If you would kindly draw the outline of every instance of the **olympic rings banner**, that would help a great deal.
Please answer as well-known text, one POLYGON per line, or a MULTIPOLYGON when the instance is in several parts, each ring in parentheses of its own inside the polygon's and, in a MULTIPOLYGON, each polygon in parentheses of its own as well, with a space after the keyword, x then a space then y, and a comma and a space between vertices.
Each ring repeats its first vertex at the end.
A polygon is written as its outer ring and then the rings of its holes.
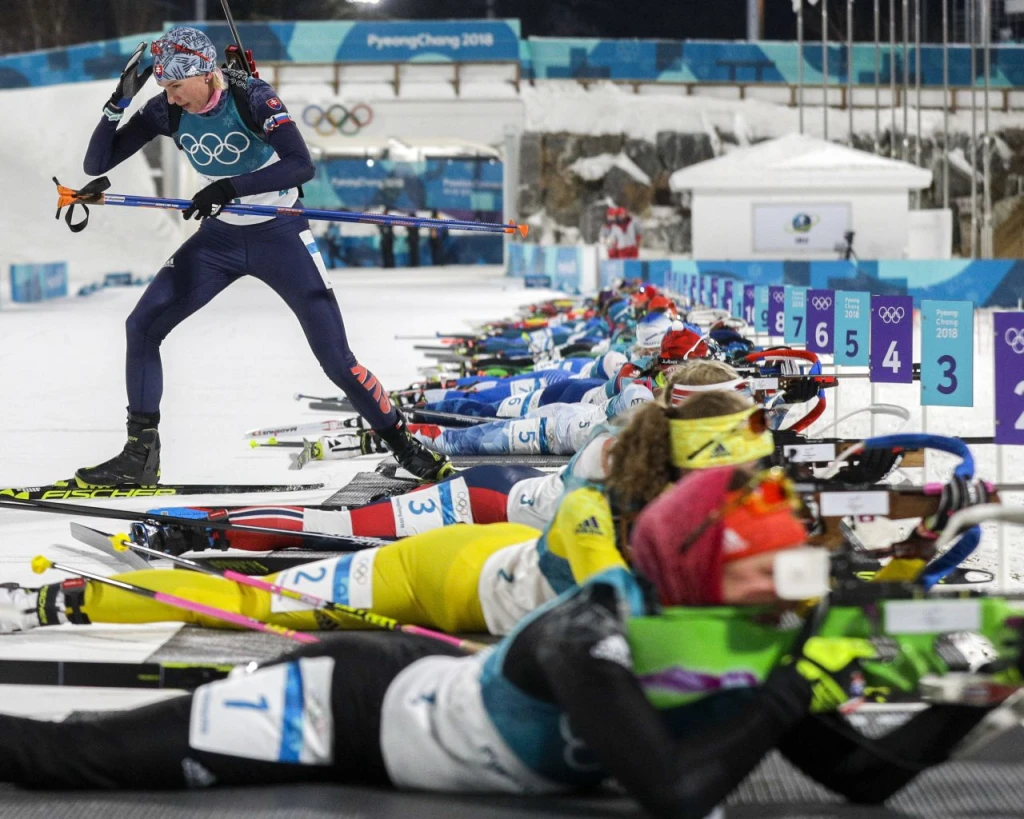
POLYGON ((323 107, 314 104, 305 106, 300 120, 321 136, 342 135, 340 136, 355 136, 373 121, 373 110, 367 103, 359 103, 349 106, 339 103, 335 103, 323 107))
POLYGON ((305 186, 305 204, 311 207, 363 210, 385 207, 404 211, 437 209, 454 218, 476 218, 488 221, 500 221, 502 208, 503 164, 495 159, 470 157, 434 158, 413 162, 374 160, 372 165, 362 158, 327 158, 318 163, 316 178, 305 186))

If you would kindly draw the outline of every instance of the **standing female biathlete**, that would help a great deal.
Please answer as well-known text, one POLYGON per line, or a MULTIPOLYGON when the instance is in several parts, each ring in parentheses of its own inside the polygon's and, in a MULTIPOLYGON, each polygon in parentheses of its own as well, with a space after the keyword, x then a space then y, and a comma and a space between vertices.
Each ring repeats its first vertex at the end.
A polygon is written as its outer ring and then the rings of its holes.
MULTIPOLYGON (((592 788, 612 776, 651 814, 674 819, 706 817, 775 746, 827 784, 859 800, 882 801, 931 764, 940 763, 987 709, 934 705, 879 741, 858 738, 831 716, 853 693, 864 662, 877 658, 870 640, 814 636, 813 617, 759 685, 750 681, 730 692, 695 691, 691 702, 658 713, 657 682, 644 673, 643 657, 657 651, 686 678, 688 637, 684 623, 669 636, 642 626, 661 620, 638 579, 614 567, 537 611, 491 651, 468 657, 454 656, 451 647, 407 635, 341 640, 304 649, 279 663, 200 687, 194 694, 86 721, 57 723, 0 715, 0 780, 45 788, 157 789, 317 781, 386 784, 402 788, 449 792, 541 794, 592 788)), ((774 562, 803 543, 804 531, 789 509, 759 487, 740 489, 730 468, 689 475, 639 522, 638 559, 649 566, 660 598, 674 605, 774 603, 784 591, 774 583, 774 562), (676 574, 706 568, 697 586, 676 584, 676 574)))
POLYGON ((179 26, 152 43, 153 67, 136 73, 145 44, 141 44, 127 65, 91 139, 84 164, 86 174, 99 175, 124 161, 157 136, 171 137, 206 184, 182 216, 203 219, 200 229, 166 261, 127 320, 128 439, 121 453, 106 462, 76 471, 76 480, 83 486, 157 483, 160 475, 159 407, 163 389, 160 345, 169 332, 239 278, 249 274, 264 282, 281 297, 298 318, 310 346, 328 377, 340 387, 389 447, 401 465, 418 478, 434 480, 452 471, 446 458, 428 450, 408 434, 405 423, 376 377, 357 361, 349 347, 341 314, 306 218, 249 216, 220 213, 232 201, 290 207, 299 201, 298 187, 315 175, 305 143, 282 101, 267 83, 230 69, 217 69, 217 51, 207 36, 197 29, 179 26), (123 113, 152 73, 166 93, 150 99, 123 128, 117 128, 123 113))

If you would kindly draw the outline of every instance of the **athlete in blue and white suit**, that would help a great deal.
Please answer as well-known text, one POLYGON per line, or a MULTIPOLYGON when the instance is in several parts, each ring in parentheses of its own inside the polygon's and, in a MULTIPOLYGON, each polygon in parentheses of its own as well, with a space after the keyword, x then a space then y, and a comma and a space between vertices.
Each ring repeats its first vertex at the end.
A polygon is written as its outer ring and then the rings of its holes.
POLYGON ((163 387, 160 345, 169 332, 239 278, 250 274, 272 288, 297 316, 309 344, 328 377, 348 395, 357 411, 378 431, 406 468, 424 479, 436 479, 451 469, 444 458, 428 452, 408 436, 404 423, 375 376, 360 364, 350 350, 340 310, 307 220, 297 216, 244 216, 220 212, 224 205, 235 202, 291 207, 299 203, 299 186, 313 178, 314 170, 306 145, 283 103, 269 84, 238 71, 216 68, 216 48, 202 31, 179 26, 152 44, 153 73, 166 92, 149 100, 124 127, 117 128, 124 111, 151 72, 135 73, 143 48, 136 51, 91 138, 83 167, 91 175, 104 174, 160 135, 172 138, 205 183, 183 215, 203 218, 202 227, 166 261, 127 320, 127 377, 129 441, 121 455, 97 467, 79 470, 77 477, 85 484, 155 483, 159 475, 159 439, 156 430, 163 387))

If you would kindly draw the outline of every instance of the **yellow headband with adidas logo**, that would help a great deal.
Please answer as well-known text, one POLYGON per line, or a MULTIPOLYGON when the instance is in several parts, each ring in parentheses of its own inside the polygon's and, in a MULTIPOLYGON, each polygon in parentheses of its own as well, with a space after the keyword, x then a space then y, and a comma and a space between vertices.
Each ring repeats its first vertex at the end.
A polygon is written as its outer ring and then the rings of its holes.
POLYGON ((751 462, 772 454, 775 450, 773 436, 768 431, 756 432, 750 428, 749 418, 758 408, 750 408, 734 414, 698 419, 669 419, 673 466, 682 469, 702 469, 751 462))

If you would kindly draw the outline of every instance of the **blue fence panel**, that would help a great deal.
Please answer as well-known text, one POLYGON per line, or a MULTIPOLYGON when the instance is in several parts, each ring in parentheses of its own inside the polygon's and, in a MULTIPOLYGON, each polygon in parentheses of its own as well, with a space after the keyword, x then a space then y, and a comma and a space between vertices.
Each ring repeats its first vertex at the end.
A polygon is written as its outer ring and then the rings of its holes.
POLYGON ((65 262, 39 264, 14 264, 10 265, 11 295, 12 301, 22 303, 35 302, 67 296, 68 288, 67 266, 65 262))

